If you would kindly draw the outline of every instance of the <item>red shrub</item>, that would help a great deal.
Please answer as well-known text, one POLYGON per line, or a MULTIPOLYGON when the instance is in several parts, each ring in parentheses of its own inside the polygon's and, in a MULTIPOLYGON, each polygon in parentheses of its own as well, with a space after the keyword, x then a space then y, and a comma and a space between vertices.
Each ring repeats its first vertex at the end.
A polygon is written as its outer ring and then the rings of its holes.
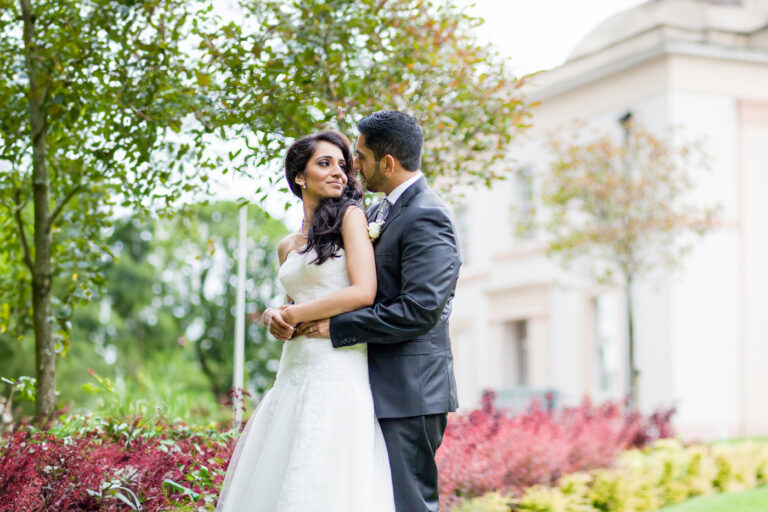
POLYGON ((169 503, 194 500, 198 503, 212 503, 223 480, 223 472, 233 447, 225 435, 197 434, 182 424, 170 425, 158 424, 152 431, 139 431, 139 436, 127 429, 110 430, 100 427, 80 431, 74 436, 57 437, 51 434, 26 430, 15 432, 0 446, 0 512, 51 511, 123 511, 131 508, 118 495, 132 501, 135 495, 141 505, 141 510, 149 512, 168 510, 169 503), (175 481, 188 492, 177 486, 163 486, 166 480, 175 481))
POLYGON ((631 446, 640 446, 656 438, 671 436, 670 417, 673 411, 658 412, 649 418, 648 422, 638 415, 625 413, 620 405, 609 403, 595 406, 587 399, 578 407, 563 409, 553 413, 545 412, 535 405, 527 414, 509 416, 493 407, 494 394, 488 391, 483 398, 483 407, 466 415, 451 415, 442 444, 437 454, 441 502, 446 508, 457 501, 459 496, 474 496, 496 490, 516 492, 535 484, 554 484, 562 474, 611 465, 617 454, 631 446))

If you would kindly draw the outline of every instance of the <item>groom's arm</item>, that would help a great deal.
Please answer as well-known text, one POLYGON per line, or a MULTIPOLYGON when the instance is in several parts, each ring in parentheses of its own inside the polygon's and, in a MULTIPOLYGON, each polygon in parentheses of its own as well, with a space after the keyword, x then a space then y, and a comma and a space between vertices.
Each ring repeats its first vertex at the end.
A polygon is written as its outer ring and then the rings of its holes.
POLYGON ((427 210, 410 224, 402 239, 401 270, 401 294, 392 302, 379 304, 339 315, 330 319, 330 335, 334 348, 363 342, 372 343, 397 343, 409 340, 428 332, 437 324, 448 301, 452 296, 459 271, 460 260, 455 233, 450 218, 445 210, 436 207, 427 210))

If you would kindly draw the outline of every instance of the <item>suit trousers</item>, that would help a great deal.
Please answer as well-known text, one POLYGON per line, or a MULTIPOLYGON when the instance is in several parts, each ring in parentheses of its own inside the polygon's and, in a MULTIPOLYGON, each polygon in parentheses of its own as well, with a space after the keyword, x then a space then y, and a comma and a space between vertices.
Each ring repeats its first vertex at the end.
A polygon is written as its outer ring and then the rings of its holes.
POLYGON ((397 512, 438 512, 438 473, 434 455, 441 443, 447 422, 447 413, 400 418, 384 418, 379 420, 388 451, 397 512))

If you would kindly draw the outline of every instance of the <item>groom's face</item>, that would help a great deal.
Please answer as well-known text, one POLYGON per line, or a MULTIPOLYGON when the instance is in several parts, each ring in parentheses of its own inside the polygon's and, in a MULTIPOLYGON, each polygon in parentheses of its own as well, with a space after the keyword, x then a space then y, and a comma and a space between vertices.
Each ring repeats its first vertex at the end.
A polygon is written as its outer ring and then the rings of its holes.
POLYGON ((386 183, 387 179, 382 169, 381 162, 377 161, 372 150, 365 145, 365 136, 361 134, 358 138, 355 149, 356 154, 353 165, 361 174, 365 185, 368 190, 372 192, 379 192, 386 183))

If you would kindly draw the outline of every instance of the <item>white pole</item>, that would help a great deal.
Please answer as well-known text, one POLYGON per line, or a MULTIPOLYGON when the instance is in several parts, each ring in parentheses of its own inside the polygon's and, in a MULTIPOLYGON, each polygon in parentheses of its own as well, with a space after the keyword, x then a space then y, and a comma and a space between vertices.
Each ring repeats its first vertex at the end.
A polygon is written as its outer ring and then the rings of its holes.
POLYGON ((246 245, 247 203, 240 208, 239 231, 238 276, 237 286, 235 338, 234 354, 233 385, 236 392, 233 401, 235 427, 239 427, 242 421, 242 409, 243 397, 241 393, 243 387, 244 353, 245 317, 246 245))

